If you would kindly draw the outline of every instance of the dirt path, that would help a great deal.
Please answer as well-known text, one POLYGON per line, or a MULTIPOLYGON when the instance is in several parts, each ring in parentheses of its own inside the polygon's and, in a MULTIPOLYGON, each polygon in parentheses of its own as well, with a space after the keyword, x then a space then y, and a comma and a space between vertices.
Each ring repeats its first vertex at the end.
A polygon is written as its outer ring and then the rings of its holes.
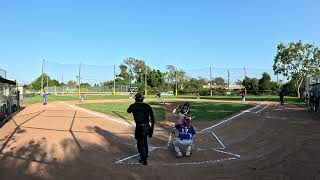
MULTIPOLYGON (((154 137, 149 141, 150 149, 149 166, 136 165, 137 158, 133 157, 137 152, 133 135, 133 127, 126 121, 77 108, 72 105, 80 102, 56 102, 44 107, 38 104, 28 106, 0 129, 0 180, 26 179, 148 179, 284 179, 320 179, 320 171, 319 167, 320 159, 320 127, 319 116, 307 112, 300 108, 288 105, 284 106, 279 106, 274 103, 267 105, 263 105, 249 112, 245 112, 234 118, 228 117, 220 125, 199 133, 195 143, 197 149, 190 158, 175 159, 173 153, 166 149, 169 137, 166 124, 159 124, 156 128, 154 137), (236 158, 229 153, 240 155, 236 158), (223 143, 224 149, 218 150, 223 143), (216 135, 218 139, 212 136, 212 132, 216 135), (219 151, 228 152, 229 154, 219 152, 219 151)), ((199 131, 214 125, 208 121, 197 124, 199 131)), ((128 100, 99 100, 95 101, 86 101, 86 103, 97 102, 123 102, 128 100)), ((219 102, 214 100, 209 102, 219 102)))

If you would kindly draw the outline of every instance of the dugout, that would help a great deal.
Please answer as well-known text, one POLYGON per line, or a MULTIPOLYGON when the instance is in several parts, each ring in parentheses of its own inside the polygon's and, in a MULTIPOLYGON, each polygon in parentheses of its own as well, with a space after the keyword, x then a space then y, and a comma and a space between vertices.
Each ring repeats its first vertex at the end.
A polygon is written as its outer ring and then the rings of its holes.
POLYGON ((19 110, 20 106, 19 99, 19 92, 17 89, 17 83, 14 81, 1 77, 0 78, 0 124, 4 121, 12 114, 18 110, 19 110))

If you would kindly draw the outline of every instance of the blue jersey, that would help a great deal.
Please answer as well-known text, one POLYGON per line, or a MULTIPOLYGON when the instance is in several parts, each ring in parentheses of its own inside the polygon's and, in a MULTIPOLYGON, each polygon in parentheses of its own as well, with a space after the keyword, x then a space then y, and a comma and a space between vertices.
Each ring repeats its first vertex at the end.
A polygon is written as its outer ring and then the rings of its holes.
POLYGON ((47 99, 47 93, 43 93, 43 99, 47 99))
POLYGON ((188 140, 192 139, 192 137, 195 133, 195 131, 193 127, 192 126, 186 127, 180 124, 176 124, 175 127, 179 132, 178 138, 182 140, 188 140))

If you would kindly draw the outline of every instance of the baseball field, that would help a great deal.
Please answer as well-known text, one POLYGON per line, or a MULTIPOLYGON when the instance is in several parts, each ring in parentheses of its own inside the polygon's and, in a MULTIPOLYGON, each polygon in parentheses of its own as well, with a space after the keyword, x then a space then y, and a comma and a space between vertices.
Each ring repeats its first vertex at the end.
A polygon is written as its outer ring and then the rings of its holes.
POLYGON ((232 99, 216 98, 196 100, 187 97, 164 99, 166 104, 160 104, 153 98, 146 98, 146 102, 152 106, 155 113, 156 121, 154 136, 149 140, 149 155, 148 166, 139 165, 135 138, 133 137, 134 127, 132 115, 126 113, 126 108, 134 101, 124 97, 90 97, 81 103, 76 97, 48 97, 48 106, 42 106, 40 98, 35 98, 25 101, 24 108, 13 116, 0 130, 0 180, 27 179, 170 179, 284 179, 320 179, 319 161, 320 143, 320 126, 319 115, 308 112, 294 100, 289 104, 281 105, 271 99, 261 98, 253 98, 245 103, 236 98, 232 99), (192 156, 176 159, 170 144, 176 134, 169 133, 177 117, 171 112, 177 105, 186 101, 191 102, 192 124, 196 129, 196 133, 192 156))

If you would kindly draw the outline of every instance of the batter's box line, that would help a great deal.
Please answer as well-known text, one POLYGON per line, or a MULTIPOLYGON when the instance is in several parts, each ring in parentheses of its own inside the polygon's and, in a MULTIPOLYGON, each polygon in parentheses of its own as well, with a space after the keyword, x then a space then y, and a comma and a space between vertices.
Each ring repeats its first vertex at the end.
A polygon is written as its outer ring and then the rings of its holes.
MULTIPOLYGON (((179 163, 159 163, 159 165, 168 166, 173 166, 190 165, 195 165, 208 164, 212 164, 221 163, 227 161, 236 160, 239 158, 233 157, 229 158, 226 158, 214 160, 202 161, 195 162, 179 163)), ((134 162, 122 163, 124 162, 120 162, 116 164, 138 165, 141 165, 141 163, 134 162)), ((154 163, 149 164, 151 165, 154 163)))
MULTIPOLYGON (((235 157, 225 159, 215 160, 204 161, 200 162, 180 163, 173 163, 171 164, 165 163, 162 165, 195 165, 212 163, 216 163, 225 161, 230 160, 235 160, 240 158, 241 156, 238 154, 233 153, 224 151, 221 151, 227 148, 226 147, 223 143, 218 137, 211 129, 220 125, 237 117, 245 113, 250 112, 255 109, 261 106, 259 105, 256 106, 240 113, 210 127, 204 129, 197 133, 200 134, 205 133, 211 132, 213 136, 217 139, 219 143, 222 147, 220 148, 208 148, 216 152, 225 154, 230 155, 235 157)), ((168 142, 166 147, 150 147, 149 152, 150 152, 156 149, 169 149, 171 141, 172 141, 172 133, 171 131, 168 140, 168 142)), ((138 163, 124 163, 126 160, 139 156, 139 153, 135 154, 126 158, 114 162, 114 164, 121 164, 119 163, 126 164, 140 164, 138 163)), ((197 148, 200 150, 206 150, 208 149, 203 149, 197 148)))
MULTIPOLYGON (((123 161, 125 161, 138 156, 141 154, 138 153, 136 154, 135 154, 131 156, 121 159, 113 163, 116 164, 123 163, 123 161)), ((148 151, 150 152, 156 149, 160 149, 155 147, 150 147, 148 151)), ((129 163, 124 163, 126 164, 127 164, 129 163)))
POLYGON ((163 163, 163 165, 172 166, 172 165, 176 166, 187 165, 194 165, 209 164, 214 164, 223 162, 233 160, 237 160, 238 158, 233 157, 231 158, 226 158, 215 160, 202 161, 196 162, 180 163, 163 163))

